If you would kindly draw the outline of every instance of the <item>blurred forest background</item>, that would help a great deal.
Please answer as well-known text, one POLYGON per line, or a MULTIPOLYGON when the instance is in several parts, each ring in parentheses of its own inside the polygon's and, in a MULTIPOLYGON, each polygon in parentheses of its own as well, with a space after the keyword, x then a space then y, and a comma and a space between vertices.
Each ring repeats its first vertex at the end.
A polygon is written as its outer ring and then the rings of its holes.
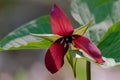
MULTIPOLYGON (((44 59, 45 51, 47 50, 21 50, 17 51, 8 51, 0 52, 0 80, 75 80, 73 76, 73 74, 69 65, 66 63, 60 71, 53 75, 48 72, 44 65, 44 59)), ((44 15, 48 15, 54 3, 58 4, 66 13, 72 21, 73 24, 74 22, 74 26, 78 25, 74 20, 71 15, 70 10, 70 6, 71 0, 63 0, 65 1, 59 0, 0 0, 0 40, 10 32, 22 25, 34 19, 44 15)), ((97 66, 94 64, 92 64, 92 80, 107 80, 110 78, 109 80, 118 80, 119 78, 119 74, 120 74, 119 70, 115 68, 107 69, 102 69, 102 68, 97 66), (102 79, 101 78, 102 76, 102 79)))

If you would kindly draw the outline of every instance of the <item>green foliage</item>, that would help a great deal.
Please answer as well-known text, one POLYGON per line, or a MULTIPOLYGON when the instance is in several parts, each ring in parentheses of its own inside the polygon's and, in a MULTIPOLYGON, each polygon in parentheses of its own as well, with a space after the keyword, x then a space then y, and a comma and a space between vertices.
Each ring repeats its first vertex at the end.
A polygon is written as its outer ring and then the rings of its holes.
POLYGON ((99 47, 101 51, 103 56, 107 58, 113 58, 116 62, 120 62, 120 44, 119 46, 120 42, 120 22, 119 22, 117 23, 116 23, 109 28, 109 29, 100 42, 98 46, 99 47))
MULTIPOLYGON (((120 13, 119 15, 120 7, 120 0, 73 0, 73 2, 71 4, 71 12, 74 19, 79 23, 83 25, 88 22, 88 21, 93 20, 94 23, 92 27, 89 28, 87 34, 86 34, 97 46, 97 43, 101 51, 103 56, 107 58, 113 58, 116 62, 120 62, 120 36, 120 22, 117 21, 120 21, 120 13), (115 24, 112 26, 110 25, 115 24)), ((76 75, 76 79, 80 80, 86 80, 87 74, 85 70, 87 70, 85 62, 87 62, 83 59, 77 59, 76 66, 76 74, 80 74, 78 75, 76 75), (82 63, 83 62, 85 63, 82 63)), ((87 79, 90 80, 92 79, 87 79)))
POLYGON ((40 48, 45 48, 50 47, 48 46, 52 43, 50 41, 44 40, 44 39, 32 36, 31 34, 48 34, 53 32, 51 32, 50 23, 49 16, 44 16, 42 17, 41 17, 30 22, 24 25, 20 26, 20 27, 9 34, 2 40, 1 39, 0 46, 0 50, 12 50, 27 49, 33 49, 31 48, 35 49, 40 48))
POLYGON ((114 2, 116 0, 97 0, 96 6, 100 6, 103 5, 114 2))
POLYGON ((99 44, 98 43, 101 39, 103 36, 107 31, 109 27, 112 24, 116 22, 120 21, 120 13, 119 15, 120 7, 120 0, 73 0, 72 4, 71 5, 71 10, 72 14, 76 21, 77 21, 81 24, 84 24, 91 20, 93 20, 94 24, 89 30, 88 29, 87 35, 95 44, 99 44))
MULTIPOLYGON (((71 5, 72 13, 74 13, 78 14, 82 21, 81 22, 85 23, 91 20, 92 19, 94 19, 95 23, 98 23, 104 21, 106 19, 111 19, 113 21, 119 21, 117 20, 116 20, 115 16, 119 15, 118 17, 120 17, 120 16, 119 13, 115 12, 115 8, 116 10, 119 9, 120 5, 117 3, 120 3, 120 1, 118 0, 73 0, 72 4, 71 5)), ((73 17, 75 17, 74 15, 73 17)))

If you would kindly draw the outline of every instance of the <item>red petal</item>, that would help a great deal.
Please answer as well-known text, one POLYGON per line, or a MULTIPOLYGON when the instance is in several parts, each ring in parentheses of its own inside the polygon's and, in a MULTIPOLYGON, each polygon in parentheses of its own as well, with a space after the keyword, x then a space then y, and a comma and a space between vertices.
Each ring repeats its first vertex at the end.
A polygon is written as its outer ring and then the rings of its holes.
POLYGON ((83 50, 90 56, 94 59, 96 60, 96 62, 100 64, 104 62, 104 60, 102 58, 100 50, 96 47, 94 43, 93 43, 87 38, 83 36, 74 35, 76 36, 74 36, 75 38, 73 41, 74 44, 76 48, 81 48, 83 50))
POLYGON ((65 47, 64 43, 60 43, 61 41, 61 39, 59 39, 55 41, 48 50, 45 57, 45 64, 47 68, 51 73, 55 73, 56 72, 63 66, 64 60, 64 56, 68 49, 68 45, 65 47))
POLYGON ((54 5, 51 12, 50 19, 51 21, 52 31, 55 35, 56 34, 63 36, 66 36, 72 33, 73 32, 73 28, 68 18, 64 12, 56 5, 54 5))

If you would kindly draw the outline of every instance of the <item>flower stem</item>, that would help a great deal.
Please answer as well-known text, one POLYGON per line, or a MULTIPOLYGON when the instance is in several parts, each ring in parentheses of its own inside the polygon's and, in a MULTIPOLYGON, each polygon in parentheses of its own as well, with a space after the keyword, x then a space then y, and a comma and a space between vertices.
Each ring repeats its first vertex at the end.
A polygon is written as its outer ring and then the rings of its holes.
POLYGON ((85 80, 91 80, 91 63, 88 61, 86 61, 86 71, 87 79, 85 80))

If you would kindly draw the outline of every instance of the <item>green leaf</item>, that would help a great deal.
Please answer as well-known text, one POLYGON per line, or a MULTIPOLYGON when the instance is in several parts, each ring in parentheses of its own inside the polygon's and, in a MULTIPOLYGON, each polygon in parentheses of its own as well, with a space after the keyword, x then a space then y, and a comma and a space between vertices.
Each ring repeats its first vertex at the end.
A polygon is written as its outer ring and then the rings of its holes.
POLYGON ((103 36, 107 31, 110 25, 116 22, 120 21, 120 13, 119 15, 120 7, 120 0, 73 0, 73 2, 71 4, 71 12, 76 21, 77 21, 81 24, 84 24, 90 21, 91 20, 93 20, 94 24, 92 27, 90 27, 86 35, 95 43, 98 44, 98 43, 101 39, 103 36))
POLYGON ((0 45, 0 50, 11 50, 26 49, 30 49, 35 48, 33 49, 40 48, 45 48, 50 47, 48 46, 52 43, 50 41, 44 40, 44 39, 33 36, 30 34, 51 34, 52 32, 51 33, 50 23, 49 16, 45 16, 41 17, 32 21, 31 21, 28 23, 19 27, 19 28, 8 34, 5 38, 1 40, 0 45))
POLYGON ((114 1, 116 0, 98 0, 96 4, 96 6, 100 6, 114 1))
POLYGON ((101 51, 103 56, 107 58, 113 58, 116 62, 120 62, 120 44, 119 46, 120 42, 120 22, 119 22, 117 23, 116 23, 109 28, 109 29, 100 42, 98 46, 99 47, 101 51))

